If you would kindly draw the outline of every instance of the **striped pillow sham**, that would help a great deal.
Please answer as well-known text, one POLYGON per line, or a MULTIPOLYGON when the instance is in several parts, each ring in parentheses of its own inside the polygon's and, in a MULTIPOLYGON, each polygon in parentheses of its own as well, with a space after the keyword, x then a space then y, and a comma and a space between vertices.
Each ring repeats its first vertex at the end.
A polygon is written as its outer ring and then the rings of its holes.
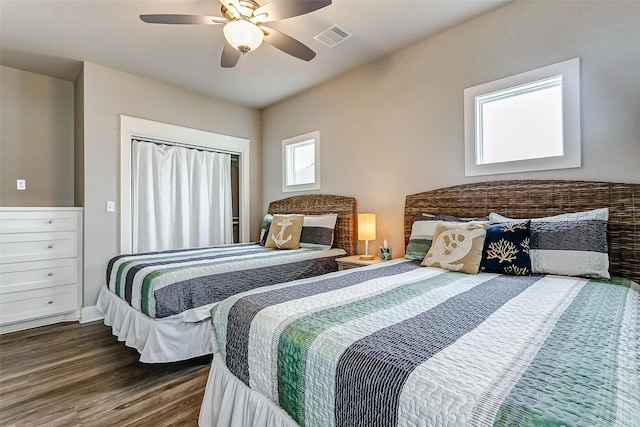
POLYGON ((324 215, 305 215, 302 230, 299 247, 303 248, 322 249, 331 249, 334 238, 334 231, 337 219, 337 214, 326 214, 324 215))
MULTIPOLYGON (((602 208, 584 212, 563 214, 549 217, 531 219, 531 233, 530 252, 532 273, 597 278, 610 278, 607 240, 608 208, 602 208)), ((514 220, 492 212, 489 217, 491 223, 510 222, 514 220)))

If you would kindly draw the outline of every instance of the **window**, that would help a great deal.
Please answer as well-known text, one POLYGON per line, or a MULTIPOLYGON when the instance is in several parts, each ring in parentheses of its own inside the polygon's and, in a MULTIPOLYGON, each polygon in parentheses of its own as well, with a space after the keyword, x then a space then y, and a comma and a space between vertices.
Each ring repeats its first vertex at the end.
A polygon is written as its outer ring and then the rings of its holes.
POLYGON ((579 167, 581 163, 580 138, 579 58, 570 60, 517 75, 465 89, 465 175, 470 176, 579 167))
POLYGON ((315 131, 306 134, 291 138, 286 139, 282 141, 283 181, 283 192, 310 190, 320 189, 320 140, 319 131, 315 131))

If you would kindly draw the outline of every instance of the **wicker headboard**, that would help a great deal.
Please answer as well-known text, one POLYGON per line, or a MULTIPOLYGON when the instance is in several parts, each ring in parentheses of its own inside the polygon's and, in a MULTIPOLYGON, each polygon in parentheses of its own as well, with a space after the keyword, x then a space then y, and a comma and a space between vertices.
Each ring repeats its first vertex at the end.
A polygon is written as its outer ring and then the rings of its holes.
POLYGON ((511 180, 466 184, 406 196, 404 221, 405 247, 408 242, 413 221, 416 215, 421 213, 438 214, 448 214, 463 217, 476 217, 488 215, 491 211, 515 218, 535 218, 571 212, 576 212, 605 207, 609 207, 608 239, 610 266, 610 275, 625 277, 640 283, 640 184, 633 184, 581 181, 511 180))
POLYGON ((356 199, 352 197, 332 195, 319 195, 305 195, 295 196, 271 202, 268 209, 268 213, 273 214, 293 214, 318 215, 330 213, 334 213, 338 214, 335 230, 333 247, 344 249, 349 256, 355 254, 355 229, 356 199))

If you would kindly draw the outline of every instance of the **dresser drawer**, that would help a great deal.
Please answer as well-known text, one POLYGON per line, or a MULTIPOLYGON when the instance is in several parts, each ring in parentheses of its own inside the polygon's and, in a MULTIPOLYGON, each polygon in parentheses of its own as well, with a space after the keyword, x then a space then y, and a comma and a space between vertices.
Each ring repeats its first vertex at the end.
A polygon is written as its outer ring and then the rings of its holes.
POLYGON ((5 210, 0 212, 0 233, 11 233, 59 231, 71 231, 78 230, 78 213, 73 211, 56 210, 36 211, 22 210, 5 210))
POLYGON ((17 291, 38 289, 47 287, 78 283, 77 259, 60 259, 58 260, 52 260, 33 262, 29 262, 0 265, 0 294, 17 291))
POLYGON ((0 264, 17 262, 41 260, 75 257, 77 256, 78 237, 76 232, 52 232, 50 233, 38 233, 8 234, 0 235, 0 264))
POLYGON ((78 306, 78 291, 76 285, 68 285, 41 289, 37 290, 14 292, 4 294, 0 294, 0 324, 12 323, 28 319, 53 315, 72 311, 76 310, 78 306))

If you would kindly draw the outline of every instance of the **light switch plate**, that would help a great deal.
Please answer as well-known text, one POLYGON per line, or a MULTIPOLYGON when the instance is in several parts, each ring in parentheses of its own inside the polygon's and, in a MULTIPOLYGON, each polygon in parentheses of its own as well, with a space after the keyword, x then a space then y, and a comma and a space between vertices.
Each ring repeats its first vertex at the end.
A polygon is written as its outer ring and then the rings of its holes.
POLYGON ((17 190, 26 190, 26 180, 22 179, 18 179, 17 182, 17 190))
POLYGON ((115 201, 107 201, 106 204, 106 212, 115 212, 115 201))

